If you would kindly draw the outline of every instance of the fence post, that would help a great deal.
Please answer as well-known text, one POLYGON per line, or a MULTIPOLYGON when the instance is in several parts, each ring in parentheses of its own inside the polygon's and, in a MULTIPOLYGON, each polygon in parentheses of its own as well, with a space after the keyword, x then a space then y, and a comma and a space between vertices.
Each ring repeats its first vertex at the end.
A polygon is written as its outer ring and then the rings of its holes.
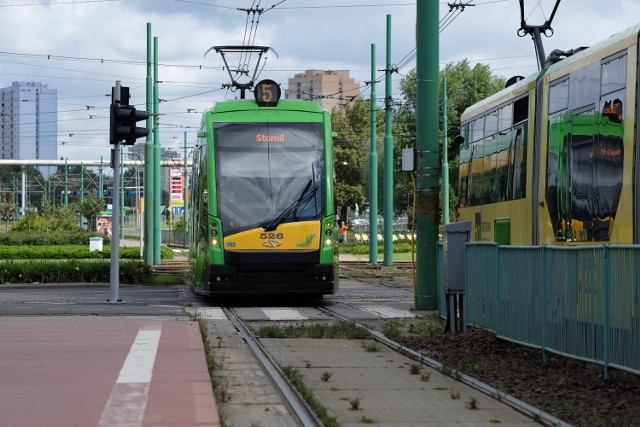
POLYGON ((604 349, 603 350, 604 377, 606 381, 610 379, 609 365, 610 353, 610 308, 609 304, 610 286, 610 270, 609 244, 604 245, 604 290, 603 301, 604 307, 603 342, 604 349))

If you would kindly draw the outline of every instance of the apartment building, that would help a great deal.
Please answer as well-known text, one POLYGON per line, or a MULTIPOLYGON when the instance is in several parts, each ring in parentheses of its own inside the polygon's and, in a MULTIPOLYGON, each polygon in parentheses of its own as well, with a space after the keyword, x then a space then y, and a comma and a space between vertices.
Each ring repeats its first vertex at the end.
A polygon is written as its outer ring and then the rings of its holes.
POLYGON ((290 99, 313 100, 319 102, 322 107, 332 112, 333 108, 340 108, 350 101, 360 96, 360 87, 349 75, 349 71, 343 70, 307 70, 303 73, 298 73, 292 78, 288 78, 288 87, 285 91, 285 98, 290 99))
MULTIPOLYGON (((39 159, 48 160, 57 160, 57 90, 51 89, 45 84, 38 82, 13 82, 10 87, 0 88, 0 159, 35 160, 39 159)), ((44 167, 40 169, 43 174, 47 174, 47 168, 44 167)))

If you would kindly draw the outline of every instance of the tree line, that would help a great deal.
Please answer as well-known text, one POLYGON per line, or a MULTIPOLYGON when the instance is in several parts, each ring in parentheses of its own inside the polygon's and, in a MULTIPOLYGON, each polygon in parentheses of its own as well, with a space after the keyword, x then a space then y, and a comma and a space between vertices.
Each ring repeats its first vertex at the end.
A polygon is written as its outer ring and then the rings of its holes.
MULTIPOLYGON (((347 210, 355 211, 356 203, 362 212, 369 204, 369 167, 371 120, 370 99, 358 98, 340 109, 335 108, 332 112, 332 126, 337 135, 334 139, 334 160, 336 179, 336 202, 340 218, 347 218, 347 210)), ((488 65, 479 63, 472 67, 466 59, 455 64, 447 64, 440 72, 440 124, 443 118, 442 99, 442 83, 445 76, 447 80, 447 146, 449 163, 451 219, 456 218, 458 172, 459 152, 453 140, 460 132, 460 117, 466 108, 504 88, 505 78, 493 74, 488 65)), ((393 166, 393 196, 394 216, 407 215, 410 219, 413 200, 413 185, 410 173, 401 171, 402 148, 416 148, 416 70, 414 69, 401 79, 400 85, 401 93, 400 102, 392 106, 393 166)), ((384 123, 385 112, 381 107, 376 110, 376 122, 378 161, 378 209, 380 215, 384 215, 382 186, 384 173, 383 154, 384 123)), ((441 125, 440 146, 442 150, 443 133, 441 125)))

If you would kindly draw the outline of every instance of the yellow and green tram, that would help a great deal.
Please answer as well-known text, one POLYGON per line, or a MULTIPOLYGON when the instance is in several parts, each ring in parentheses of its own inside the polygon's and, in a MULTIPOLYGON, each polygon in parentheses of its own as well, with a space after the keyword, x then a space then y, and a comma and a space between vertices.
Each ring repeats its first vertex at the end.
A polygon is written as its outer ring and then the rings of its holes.
POLYGON ((580 51, 531 76, 519 80, 492 96, 468 108, 462 115, 461 137, 465 138, 460 152, 459 189, 459 217, 472 223, 471 240, 517 245, 617 243, 624 244, 640 244, 640 176, 637 167, 640 161, 639 133, 637 128, 639 77, 640 69, 638 59, 640 29, 639 25, 621 32, 594 46, 580 51))
POLYGON ((204 295, 285 294, 318 296, 334 293, 338 287, 338 258, 336 253, 334 188, 332 158, 332 131, 329 113, 314 102, 294 100, 280 100, 280 87, 272 80, 262 80, 254 89, 255 100, 238 100, 219 102, 204 114, 194 155, 192 179, 192 202, 190 263, 192 268, 192 285, 196 293, 204 295))

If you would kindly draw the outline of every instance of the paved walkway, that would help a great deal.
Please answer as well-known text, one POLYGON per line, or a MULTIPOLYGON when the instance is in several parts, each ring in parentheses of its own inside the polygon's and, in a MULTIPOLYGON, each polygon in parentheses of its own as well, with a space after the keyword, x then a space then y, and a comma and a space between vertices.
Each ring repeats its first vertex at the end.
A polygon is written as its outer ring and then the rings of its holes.
POLYGON ((0 326, 0 412, 3 426, 202 426, 219 427, 220 422, 208 372, 198 322, 183 320, 162 320, 157 318, 83 317, 21 317, 17 318, 3 317, 0 326))
POLYGON ((312 389, 317 397, 343 427, 372 424, 378 427, 447 426, 540 426, 536 422, 502 403, 437 371, 423 366, 374 341, 302 339, 262 339, 262 343, 281 366, 295 368, 302 374, 305 384, 312 389))

